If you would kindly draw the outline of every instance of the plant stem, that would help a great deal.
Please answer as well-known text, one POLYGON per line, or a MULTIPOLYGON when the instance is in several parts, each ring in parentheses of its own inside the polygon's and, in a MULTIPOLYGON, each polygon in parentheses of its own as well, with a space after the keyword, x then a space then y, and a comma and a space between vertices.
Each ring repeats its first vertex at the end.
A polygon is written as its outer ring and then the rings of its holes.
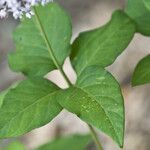
MULTIPOLYGON (((72 83, 71 82, 65 73, 62 68, 59 64, 54 54, 50 43, 44 29, 40 20, 40 18, 35 7, 33 7, 35 15, 36 21, 39 27, 41 33, 44 39, 46 45, 48 49, 49 54, 58 70, 60 71, 65 80, 68 85, 68 87, 72 86, 72 83)), ((88 126, 94 141, 96 145, 98 150, 102 150, 102 147, 100 143, 97 135, 94 129, 91 125, 87 124, 88 126)))
POLYGON ((91 132, 91 134, 95 143, 97 147, 97 150, 103 150, 101 143, 100 143, 97 135, 94 129, 91 125, 88 125, 89 128, 91 132))

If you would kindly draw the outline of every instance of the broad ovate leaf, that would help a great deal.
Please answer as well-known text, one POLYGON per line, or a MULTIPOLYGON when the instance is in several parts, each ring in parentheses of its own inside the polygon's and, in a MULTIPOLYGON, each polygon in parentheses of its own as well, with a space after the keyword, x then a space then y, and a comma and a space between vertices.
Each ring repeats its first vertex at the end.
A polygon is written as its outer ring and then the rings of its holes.
POLYGON ((144 84, 149 83, 150 83, 150 55, 147 56, 140 61, 137 65, 133 74, 132 81, 132 85, 135 86, 144 84))
POLYGON ((63 99, 57 98, 61 106, 65 108, 71 112, 74 113, 80 118, 87 123, 96 127, 110 136, 122 147, 123 146, 124 132, 124 104, 123 99, 119 85, 112 75, 103 69, 98 66, 91 66, 86 68, 85 68, 81 74, 78 78, 76 85, 62 92, 61 91, 59 95, 56 96, 61 97, 63 97, 63 99))
POLYGON ((91 139, 89 135, 72 135, 70 136, 58 138, 54 140, 53 141, 41 146, 42 147, 40 147, 36 150, 85 150, 88 145, 91 141, 91 139))
POLYGON ((141 33, 141 34, 148 35, 149 37, 150 33, 150 12, 149 5, 148 1, 150 0, 127 0, 127 5, 125 11, 135 22, 137 27, 137 31, 141 33))
POLYGON ((81 33, 73 43, 72 48, 71 58, 73 62, 73 64, 78 74, 80 74, 85 67, 92 65, 99 65, 103 67, 105 67, 113 63, 114 61, 123 50, 127 47, 134 35, 135 31, 135 26, 132 20, 123 12, 119 10, 115 12, 114 13, 110 21, 105 25, 101 27, 94 30, 81 33))
POLYGON ((36 78, 34 79, 28 79, 21 82, 17 87, 10 90, 9 91, 5 96, 3 102, 3 104, 0 110, 0 138, 16 137, 32 130, 33 129, 40 127, 48 123, 59 114, 59 113, 62 109, 62 107, 58 104, 56 100, 55 95, 60 89, 54 85, 49 81, 45 79, 36 78))
POLYGON ((60 65, 62 65, 66 57, 69 55, 70 51, 71 28, 71 22, 69 17, 67 14, 58 4, 54 3, 51 3, 44 6, 38 6, 34 7, 34 11, 35 15, 30 19, 26 18, 22 19, 21 23, 16 30, 14 34, 14 38, 16 45, 16 51, 10 54, 9 56, 9 60, 10 68, 15 71, 19 72, 23 72, 25 75, 32 76, 43 76, 54 69, 59 68, 60 65))

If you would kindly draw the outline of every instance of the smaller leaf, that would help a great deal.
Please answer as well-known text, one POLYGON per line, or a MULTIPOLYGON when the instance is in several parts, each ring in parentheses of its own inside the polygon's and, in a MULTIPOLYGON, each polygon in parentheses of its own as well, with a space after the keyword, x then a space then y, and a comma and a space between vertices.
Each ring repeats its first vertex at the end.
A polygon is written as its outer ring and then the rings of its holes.
POLYGON ((44 145, 38 148, 37 150, 85 150, 85 149, 91 141, 91 139, 89 135, 74 135, 72 136, 64 137, 56 139, 51 142, 44 145))
POLYGON ((132 81, 132 85, 135 86, 144 84, 149 83, 150 83, 150 55, 147 56, 140 61, 136 67, 136 68, 133 74, 132 81))
POLYGON ((7 150, 25 150, 25 146, 21 143, 17 141, 10 143, 6 149, 7 150))
POLYGON ((150 0, 127 0, 127 5, 125 11, 135 22, 137 27, 137 31, 143 34, 144 35, 148 35, 149 37, 150 33, 150 9, 147 8, 150 6, 148 1, 150 0))
POLYGON ((16 137, 32 130, 33 129, 40 127, 46 124, 52 120, 53 118, 57 116, 62 109, 62 107, 58 104, 56 100, 55 95, 60 89, 53 84, 49 81, 45 79, 37 78, 33 78, 35 79, 28 79, 21 82, 17 87, 10 90, 9 91, 5 96, 3 102, 3 104, 0 110, 0 138, 16 137))

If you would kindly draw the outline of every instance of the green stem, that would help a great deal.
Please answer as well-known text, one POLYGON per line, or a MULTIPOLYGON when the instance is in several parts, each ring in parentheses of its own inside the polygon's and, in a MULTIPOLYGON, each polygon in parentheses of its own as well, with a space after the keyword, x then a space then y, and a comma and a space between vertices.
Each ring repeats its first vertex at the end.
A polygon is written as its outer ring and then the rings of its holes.
POLYGON ((89 128, 91 132, 91 134, 95 143, 97 147, 97 150, 103 150, 101 143, 100 143, 97 135, 94 129, 91 125, 88 125, 89 128))
MULTIPOLYGON (((39 27, 41 33, 48 49, 50 56, 52 59, 54 63, 57 68, 61 73, 65 80, 68 85, 68 87, 71 86, 72 86, 72 85, 71 81, 70 81, 60 65, 59 64, 54 54, 50 43, 44 29, 40 20, 40 18, 35 7, 33 7, 35 15, 36 21, 39 27)), ((88 125, 89 128, 94 141, 96 145, 98 150, 102 150, 102 147, 98 139, 97 135, 92 126, 88 125)))

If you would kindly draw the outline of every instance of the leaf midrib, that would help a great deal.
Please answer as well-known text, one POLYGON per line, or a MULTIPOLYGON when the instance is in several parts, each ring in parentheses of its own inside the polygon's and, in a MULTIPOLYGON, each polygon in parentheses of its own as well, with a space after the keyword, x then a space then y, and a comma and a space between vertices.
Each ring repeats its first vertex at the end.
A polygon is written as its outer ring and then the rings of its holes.
POLYGON ((55 65, 57 68, 57 69, 61 70, 59 69, 61 68, 54 54, 50 43, 47 36, 43 26, 42 27, 42 22, 41 24, 40 18, 36 9, 36 7, 34 7, 34 9, 36 21, 39 27, 39 29, 44 40, 47 48, 50 55, 50 57, 53 61, 55 65))
POLYGON ((105 110, 101 105, 99 102, 97 102, 93 96, 83 89, 83 88, 76 85, 74 87, 79 89, 84 92, 84 93, 88 95, 89 98, 90 96, 90 98, 95 100, 99 105, 102 109, 104 113, 108 119, 114 131, 116 137, 119 141, 118 134, 115 133, 117 133, 113 125, 113 124, 110 119, 105 110))
POLYGON ((55 56, 53 52, 53 50, 47 36, 45 31, 40 20, 40 18, 37 12, 36 7, 33 7, 35 14, 36 21, 39 27, 39 29, 43 37, 45 42, 48 49, 49 55, 50 53, 50 58, 52 58, 52 60, 56 67, 60 72, 64 78, 66 82, 68 85, 69 86, 73 85, 72 84, 64 72, 61 66, 58 62, 56 57, 55 56))

